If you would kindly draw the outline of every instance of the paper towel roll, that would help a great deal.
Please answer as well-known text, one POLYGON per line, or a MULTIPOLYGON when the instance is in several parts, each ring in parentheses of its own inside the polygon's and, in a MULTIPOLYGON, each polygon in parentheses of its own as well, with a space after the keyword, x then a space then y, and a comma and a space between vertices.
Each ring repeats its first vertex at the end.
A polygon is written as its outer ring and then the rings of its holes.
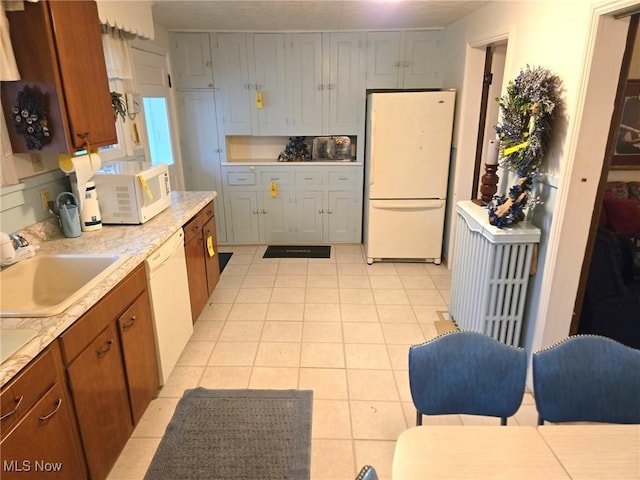
POLYGON ((75 173, 75 176, 77 184, 78 196, 81 206, 85 196, 87 183, 101 167, 101 159, 97 153, 89 153, 89 154, 72 157, 68 157, 59 159, 59 167, 67 174, 75 173))

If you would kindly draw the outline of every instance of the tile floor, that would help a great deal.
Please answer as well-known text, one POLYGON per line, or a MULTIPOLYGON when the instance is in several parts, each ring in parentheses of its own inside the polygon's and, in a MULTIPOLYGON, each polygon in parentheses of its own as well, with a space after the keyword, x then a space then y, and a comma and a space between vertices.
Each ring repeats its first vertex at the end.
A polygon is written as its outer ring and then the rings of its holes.
MULTIPOLYGON (((361 466, 368 463, 375 466, 382 480, 390 480, 395 440, 404 429, 415 425, 415 415, 408 386, 407 352, 410 345, 420 343, 437 335, 434 322, 439 319, 437 311, 447 311, 451 276, 445 265, 409 263, 376 263, 370 266, 365 262, 361 245, 334 245, 330 259, 263 259, 264 246, 221 247, 221 251, 234 252, 208 304, 196 323, 194 334, 168 381, 148 408, 109 476, 110 480, 142 480, 183 390, 199 386, 208 388, 309 389, 314 390, 311 474, 312 480, 352 480, 361 466)), ((423 423, 477 424, 482 423, 500 424, 498 419, 453 415, 425 418, 423 423)), ((533 398, 526 393, 521 409, 508 423, 535 426, 537 417, 533 398)))

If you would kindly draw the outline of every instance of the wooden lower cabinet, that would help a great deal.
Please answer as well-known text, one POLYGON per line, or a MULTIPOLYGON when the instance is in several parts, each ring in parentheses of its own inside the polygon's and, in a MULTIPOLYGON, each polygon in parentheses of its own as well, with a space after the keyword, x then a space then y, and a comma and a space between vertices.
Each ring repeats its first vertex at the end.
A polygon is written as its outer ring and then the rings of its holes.
POLYGON ((205 306, 219 279, 219 263, 218 256, 215 218, 213 202, 210 202, 184 226, 185 240, 185 250, 190 297, 193 323, 195 322, 205 306))
POLYGON ((2 404, 1 417, 2 439, 0 445, 1 478, 6 480, 17 479, 81 479, 87 477, 72 406, 67 393, 58 345, 54 343, 29 364, 23 371, 2 390, 2 404))
POLYGON ((123 369, 120 344, 116 328, 112 323, 93 341, 67 369, 70 384, 90 475, 92 479, 105 479, 117 459, 133 430, 133 425, 125 376, 123 369))

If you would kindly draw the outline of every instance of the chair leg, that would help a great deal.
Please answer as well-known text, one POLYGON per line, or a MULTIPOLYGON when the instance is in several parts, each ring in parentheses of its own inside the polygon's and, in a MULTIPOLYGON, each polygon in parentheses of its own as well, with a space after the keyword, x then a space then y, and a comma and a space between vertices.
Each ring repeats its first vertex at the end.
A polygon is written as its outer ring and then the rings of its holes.
POLYGON ((544 421, 543 417, 539 414, 538 415, 538 425, 541 426, 539 425, 544 425, 544 421))
POLYGON ((421 412, 417 410, 416 413, 416 426, 421 426, 422 424, 422 416, 421 412))
POLYGON ((507 424, 507 418, 505 417, 501 417, 501 426, 506 426, 507 424))

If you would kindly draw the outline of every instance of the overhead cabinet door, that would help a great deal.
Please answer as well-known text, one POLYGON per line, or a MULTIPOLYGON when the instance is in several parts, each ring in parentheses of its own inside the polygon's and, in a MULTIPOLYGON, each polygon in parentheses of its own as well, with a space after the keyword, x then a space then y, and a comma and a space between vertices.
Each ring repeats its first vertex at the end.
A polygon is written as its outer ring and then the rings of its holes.
POLYGON ((213 66, 211 54, 209 35, 208 33, 172 33, 171 52, 172 58, 175 68, 174 76, 175 87, 179 89, 214 88, 213 75, 213 66))
POLYGON ((256 104, 258 112, 259 135, 281 135, 287 128, 286 76, 284 39, 284 34, 254 34, 254 46, 256 77, 256 104), (261 97, 261 105, 257 97, 261 97))

